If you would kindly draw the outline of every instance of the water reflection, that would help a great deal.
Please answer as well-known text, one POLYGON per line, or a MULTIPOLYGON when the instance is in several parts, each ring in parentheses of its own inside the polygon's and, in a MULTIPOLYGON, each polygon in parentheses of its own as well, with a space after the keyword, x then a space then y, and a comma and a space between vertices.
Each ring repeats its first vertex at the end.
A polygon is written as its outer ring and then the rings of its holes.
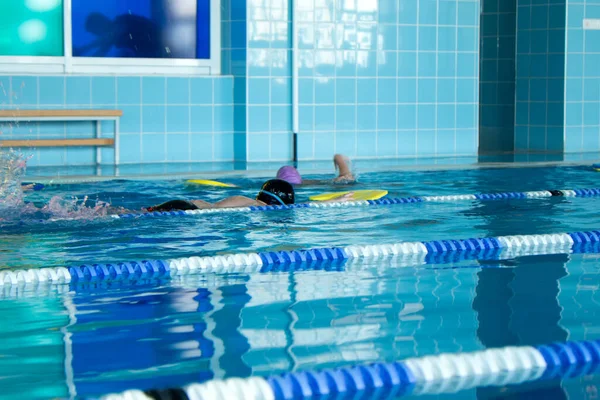
MULTIPOLYGON (((567 340, 568 332, 560 325, 562 309, 557 298, 560 292, 560 280, 567 275, 566 265, 569 261, 569 256, 565 254, 546 256, 522 257, 514 261, 515 268, 486 268, 479 271, 476 293, 472 309, 477 312, 479 324, 476 335, 485 347, 524 346, 567 340)), ((489 203, 483 202, 464 213, 477 217, 488 236, 498 236, 514 234, 527 234, 533 229, 547 233, 567 231, 561 225, 559 214, 561 213, 560 206, 564 199, 553 199, 537 203, 534 212, 528 212, 526 219, 520 216, 520 208, 527 205, 510 201, 489 203)), ((523 396, 506 388, 480 388, 477 392, 479 398, 520 398, 523 396)), ((545 398, 561 399, 567 397, 560 385, 545 386, 538 393, 545 398)), ((519 390, 530 390, 536 386, 523 385, 519 390)))
MULTIPOLYGON (((57 367, 65 365, 72 371, 74 390, 78 396, 90 396, 131 388, 171 387, 209 379, 272 373, 396 359, 434 353, 478 349, 474 336, 476 320, 471 309, 476 270, 395 269, 385 265, 362 264, 345 271, 315 271, 203 277, 199 276, 175 280, 166 285, 116 286, 112 288, 74 287, 71 293, 33 292, 26 299, 35 308, 48 299, 57 302, 56 309, 39 309, 61 317, 50 321, 59 345, 56 351, 57 367), (62 339, 68 333, 71 358, 64 359, 65 349, 62 339), (63 300, 69 300, 73 305, 66 310, 63 300)), ((15 316, 12 344, 32 342, 37 337, 47 340, 52 337, 43 329, 29 328, 29 320, 22 314, 15 316)), ((21 387, 31 381, 34 369, 52 370, 46 360, 40 360, 34 348, 23 346, 20 352, 20 361, 36 367, 15 378, 15 387, 21 387)), ((61 391, 49 384, 44 389, 53 396, 65 395, 68 380, 63 376, 53 380, 61 382, 61 391)), ((0 377, 10 376, 6 358, 0 356, 0 377)))
POLYGON ((212 309, 211 294, 207 289, 187 290, 169 287, 152 289, 139 289, 124 296, 117 293, 94 294, 86 296, 77 296, 72 300, 76 310, 76 324, 71 327, 73 355, 72 365, 78 394, 97 394, 105 392, 107 383, 118 392, 132 387, 159 388, 185 384, 191 381, 209 379, 213 377, 209 359, 215 354, 214 344, 206 338, 208 323, 207 315, 212 309))
MULTIPOLYGON (((68 395, 69 383, 79 397, 90 396, 136 387, 141 389, 179 386, 214 378, 257 375, 408 358, 439 353, 473 351, 492 346, 523 345, 579 338, 567 336, 567 332, 582 330, 591 335, 598 331, 598 319, 585 313, 596 305, 597 279, 592 273, 600 267, 600 259, 575 256, 570 260, 564 256, 520 257, 504 265, 488 265, 482 270, 464 262, 454 265, 404 267, 389 261, 354 262, 339 266, 337 270, 193 276, 180 277, 161 283, 97 287, 72 286, 70 292, 49 290, 44 286, 30 292, 4 291, 0 314, 12 322, 0 328, 0 378, 10 377, 16 391, 27 387, 39 371, 44 371, 37 391, 47 397, 68 395), (557 302, 558 292, 565 296, 565 305, 557 302), (19 369, 14 355, 25 368, 19 369), (566 278, 566 263, 571 276, 566 278)), ((532 385, 515 388, 490 388, 459 394, 459 398, 477 394, 478 398, 517 398, 534 393, 551 398, 564 398, 564 391, 558 383, 545 383, 540 387, 532 385)))
MULTIPOLYGON (((535 345, 557 341, 564 341, 568 339, 568 333, 560 324, 562 308, 558 303, 559 281, 567 275, 565 265, 569 259, 568 255, 562 255, 527 257, 519 262, 515 269, 485 269, 480 271, 476 297, 473 303, 473 309, 478 312, 479 327, 477 331, 478 337, 486 347, 520 346, 535 345)), ((478 390, 481 398, 496 397, 502 390, 503 398, 521 398, 518 393, 509 395, 504 388, 483 388, 478 390)), ((544 398, 566 398, 560 384, 552 387, 544 387, 540 394, 544 398)))
MULTIPOLYGON (((220 339, 223 345, 223 352, 219 357, 218 361, 219 369, 224 372, 219 374, 219 378, 226 378, 240 376, 250 376, 253 370, 244 362, 243 357, 248 351, 250 347, 247 339, 239 330, 241 326, 241 312, 249 301, 251 297, 248 293, 248 289, 244 283, 229 285, 219 288, 221 293, 220 308, 212 316, 215 324, 215 328, 212 332, 213 336, 220 339)), ((249 277, 242 277, 245 282, 249 277)))
POLYGON ((474 330, 476 321, 469 309, 472 298, 474 271, 437 271, 433 270, 413 271, 406 270, 386 271, 382 268, 378 270, 335 272, 297 272, 289 276, 280 274, 253 276, 247 283, 252 299, 242 313, 242 331, 251 344, 250 354, 245 357, 247 362, 259 362, 262 373, 326 367, 385 359, 395 359, 421 354, 430 354, 439 349, 446 351, 473 350, 473 337, 463 334, 474 330), (441 315, 440 309, 445 309, 451 303, 457 308, 453 315, 441 315), (452 334, 442 336, 431 333, 443 330, 452 334))
POLYGON ((18 299, 14 297, 0 301, 0 313, 3 321, 0 325, 0 382, 3 382, 0 399, 65 397, 69 395, 67 377, 65 373, 65 336, 60 328, 69 325, 69 317, 66 306, 60 297, 51 296, 44 298, 22 298, 18 299))

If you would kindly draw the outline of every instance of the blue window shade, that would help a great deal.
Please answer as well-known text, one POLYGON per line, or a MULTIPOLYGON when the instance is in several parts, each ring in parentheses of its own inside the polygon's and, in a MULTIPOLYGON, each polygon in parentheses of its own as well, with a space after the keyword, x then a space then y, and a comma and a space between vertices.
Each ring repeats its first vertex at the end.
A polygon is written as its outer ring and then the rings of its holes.
POLYGON ((211 29, 210 24, 210 0, 197 0, 197 16, 196 20, 197 22, 196 51, 196 58, 201 59, 210 59, 210 33, 211 29))
POLYGON ((143 58, 210 59, 210 0, 72 0, 72 26, 73 56, 80 57, 143 58))

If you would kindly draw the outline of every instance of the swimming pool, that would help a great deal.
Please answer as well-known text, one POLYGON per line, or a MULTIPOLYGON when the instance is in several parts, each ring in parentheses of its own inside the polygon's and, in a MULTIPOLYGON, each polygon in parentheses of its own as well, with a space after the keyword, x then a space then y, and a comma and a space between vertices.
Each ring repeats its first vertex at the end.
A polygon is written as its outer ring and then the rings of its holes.
MULTIPOLYGON (((496 261, 471 259, 409 266, 387 259, 353 260, 338 268, 289 272, 196 274, 172 278, 63 285, 7 285, 0 287, 2 315, 7 322, 0 329, 0 381, 8 382, 0 398, 90 397, 137 388, 176 387, 207 380, 334 367, 507 346, 598 339, 597 302, 599 257, 595 253, 522 256, 496 261)), ((48 212, 29 212, 15 216, 14 211, 2 210, 0 265, 11 270, 124 261, 324 247, 595 230, 597 226, 596 198, 550 197, 546 198, 404 204, 386 207, 360 207, 145 218, 113 219, 70 209, 72 202, 57 202, 63 206, 48 212), (82 218, 64 221, 65 216, 82 218)), ((582 167, 548 167, 423 171, 402 171, 361 174, 358 189, 387 189, 392 197, 584 188, 597 188, 600 175, 582 167)), ((176 197, 215 200, 230 194, 254 194, 261 178, 225 177, 243 189, 222 189, 186 186, 183 180, 112 181, 48 186, 43 191, 27 193, 27 200, 39 205, 73 196, 108 202, 133 210, 176 197)), ((461 392, 456 398, 486 398, 526 392, 546 398, 577 397, 594 389, 597 379, 589 376, 576 379, 461 392)), ((299 199, 332 189, 326 186, 298 189, 299 199)))

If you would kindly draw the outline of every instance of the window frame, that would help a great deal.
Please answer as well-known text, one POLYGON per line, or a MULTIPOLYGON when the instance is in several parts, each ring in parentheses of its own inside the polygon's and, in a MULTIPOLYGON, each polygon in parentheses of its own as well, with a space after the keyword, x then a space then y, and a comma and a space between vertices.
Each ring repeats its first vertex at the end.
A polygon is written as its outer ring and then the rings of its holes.
POLYGON ((73 57, 72 52, 72 21, 71 17, 72 5, 72 0, 63 0, 63 46, 64 56, 0 56, 0 74, 56 74, 139 75, 154 74, 221 75, 221 15, 220 0, 210 0, 210 59, 166 59, 132 58, 86 57, 73 57))

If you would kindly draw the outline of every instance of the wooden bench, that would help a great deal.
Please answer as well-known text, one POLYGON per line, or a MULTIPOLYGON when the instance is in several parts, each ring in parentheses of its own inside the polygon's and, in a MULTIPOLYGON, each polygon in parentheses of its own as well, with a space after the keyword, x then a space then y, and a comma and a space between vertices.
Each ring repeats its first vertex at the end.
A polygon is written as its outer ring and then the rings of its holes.
POLYGON ((83 109, 77 110, 60 110, 0 110, 0 123, 5 122, 28 121, 53 121, 57 122, 61 121, 65 122, 72 121, 91 121, 96 123, 96 127, 95 138, 50 139, 2 140, 0 135, 0 148, 5 147, 15 148, 32 147, 96 147, 96 165, 98 166, 101 162, 101 151, 102 147, 114 147, 114 153, 115 165, 119 165, 119 124, 120 118, 123 114, 121 110, 87 110, 83 109), (114 138, 102 138, 101 121, 105 120, 114 121, 114 138))

